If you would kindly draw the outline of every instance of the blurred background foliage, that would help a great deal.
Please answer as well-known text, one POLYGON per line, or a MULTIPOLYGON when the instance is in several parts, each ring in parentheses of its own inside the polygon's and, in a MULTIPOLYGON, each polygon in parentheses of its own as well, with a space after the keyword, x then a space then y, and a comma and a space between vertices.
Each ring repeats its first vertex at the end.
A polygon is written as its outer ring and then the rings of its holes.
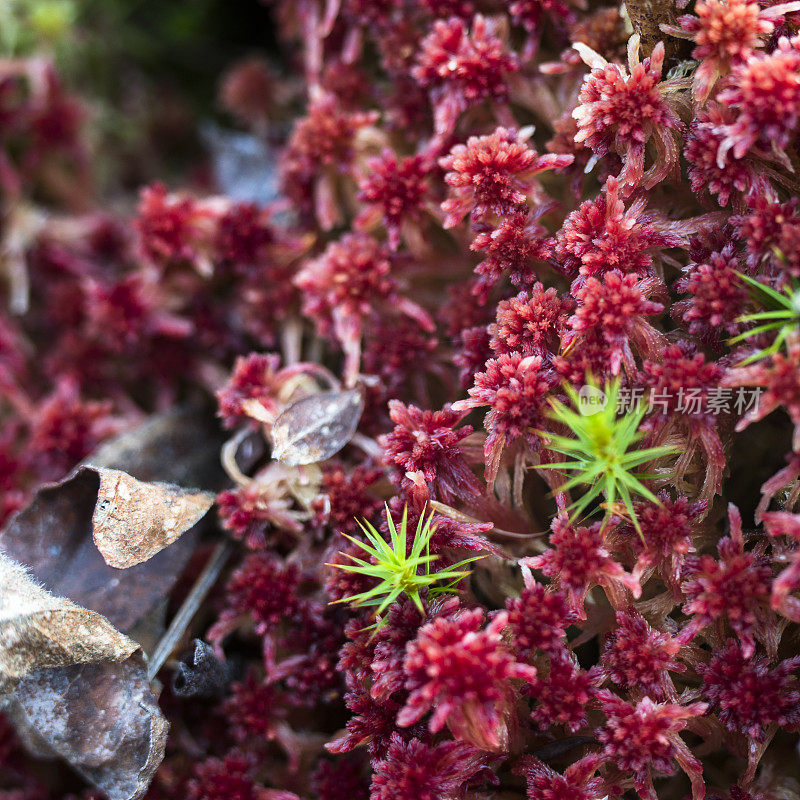
POLYGON ((230 125, 216 102, 220 80, 226 69, 239 60, 256 54, 271 62, 277 71, 281 60, 269 8, 258 0, 0 0, 0 59, 36 55, 51 58, 68 88, 80 95, 88 110, 95 175, 106 194, 125 193, 157 177, 168 181, 195 167, 203 151, 199 130, 203 121, 212 120, 230 125))

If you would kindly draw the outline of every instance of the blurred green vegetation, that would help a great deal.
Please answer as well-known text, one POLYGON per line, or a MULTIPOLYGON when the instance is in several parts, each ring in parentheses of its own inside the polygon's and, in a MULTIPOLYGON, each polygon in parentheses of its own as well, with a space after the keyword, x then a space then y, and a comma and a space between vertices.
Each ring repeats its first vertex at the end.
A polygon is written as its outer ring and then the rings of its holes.
POLYGON ((97 88, 111 97, 125 89, 120 84, 120 70, 135 69, 151 80, 170 84, 188 101, 207 107, 213 102, 215 86, 222 71, 232 60, 252 51, 274 52, 276 47, 269 11, 259 0, 187 0, 167 2, 163 0, 60 0, 77 3, 77 20, 81 41, 78 54, 87 79, 97 81, 97 88))
POLYGON ((1 0, 0 5, 0 54, 4 57, 26 55, 43 50, 61 49, 71 37, 77 17, 77 8, 74 0, 1 0))
POLYGON ((196 136, 197 122, 214 116, 218 111, 215 102, 219 80, 226 67, 238 59, 256 52, 274 61, 280 60, 269 8, 259 0, 0 0, 0 57, 40 54, 52 57, 69 88, 80 95, 89 106, 100 184, 114 183, 116 189, 129 189, 157 176, 165 179, 185 169, 200 151, 196 136))

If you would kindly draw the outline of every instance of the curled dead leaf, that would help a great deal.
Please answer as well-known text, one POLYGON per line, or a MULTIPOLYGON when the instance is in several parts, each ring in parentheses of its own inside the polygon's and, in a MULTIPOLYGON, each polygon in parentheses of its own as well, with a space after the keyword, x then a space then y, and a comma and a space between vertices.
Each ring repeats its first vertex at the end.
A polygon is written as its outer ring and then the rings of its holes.
POLYGON ((136 800, 143 795, 163 757, 168 723, 161 713, 148 682, 145 661, 138 645, 113 627, 102 615, 54 596, 35 583, 23 567, 0 553, 0 705, 30 749, 40 755, 58 755, 112 800, 136 800))
POLYGON ((137 800, 144 795, 164 755, 168 726, 147 680, 146 665, 139 650, 122 663, 102 662, 34 671, 21 680, 3 708, 27 747, 41 756, 48 755, 61 757, 86 780, 104 793, 109 800, 137 800))
MULTIPOLYGON (((171 545, 144 562, 121 571, 106 564, 93 540, 93 519, 96 514, 103 470, 112 478, 116 470, 138 483, 163 481, 219 489, 225 478, 218 461, 222 438, 213 414, 186 407, 153 418, 140 428, 113 439, 91 458, 93 467, 80 467, 61 482, 40 487, 31 501, 0 533, 0 548, 6 555, 0 577, 0 705, 32 755, 60 756, 111 800, 135 800, 142 796, 163 757, 167 727, 149 683, 144 658, 133 638, 150 650, 162 636, 167 596, 196 548, 203 525, 193 525, 171 545), (18 620, 28 608, 27 626, 18 620)), ((184 520, 188 523, 206 501, 201 494, 196 511, 187 502, 184 520)))
POLYGON ((118 629, 131 635, 149 651, 163 632, 163 609, 164 599, 196 549, 203 523, 194 526, 169 546, 145 562, 121 571, 107 565, 93 540, 93 517, 97 503, 100 481, 98 468, 121 470, 140 481, 159 481, 215 489, 223 486, 224 474, 219 463, 219 451, 224 441, 214 417, 195 408, 188 408, 155 417, 139 428, 113 439, 90 458, 94 469, 80 468, 61 481, 39 487, 29 505, 14 516, 0 533, 0 550, 29 569, 33 577, 52 593, 100 613, 118 629))
POLYGON ((330 458, 348 443, 356 431, 364 406, 363 394, 357 389, 324 391, 301 399, 286 408, 276 419, 271 430, 273 448, 272 455, 274 459, 290 466, 308 465, 330 458))
POLYGON ((124 471, 101 468, 87 467, 83 469, 95 469, 100 478, 97 500, 92 519, 94 541, 107 564, 118 569, 125 569, 146 561, 172 543, 182 534, 193 527, 207 512, 213 503, 214 495, 207 492, 187 490, 173 484, 138 481, 124 471))
POLYGON ((9 692, 24 677, 35 670, 100 661, 124 661, 139 647, 136 643, 118 631, 100 614, 76 605, 67 599, 55 597, 34 582, 23 567, 0 553, 0 692, 9 692))

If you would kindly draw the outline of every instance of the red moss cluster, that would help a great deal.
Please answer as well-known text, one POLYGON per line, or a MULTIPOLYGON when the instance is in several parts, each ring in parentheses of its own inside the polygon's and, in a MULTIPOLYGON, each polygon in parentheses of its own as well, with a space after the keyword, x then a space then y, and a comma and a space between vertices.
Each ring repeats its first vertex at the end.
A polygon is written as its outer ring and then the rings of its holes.
MULTIPOLYGON (((268 4, 298 80, 283 88, 260 59, 239 63, 222 83, 222 104, 250 133, 279 147, 280 198, 269 203, 150 183, 130 215, 85 210, 92 205, 83 108, 42 60, 0 62, 0 521, 24 505, 38 485, 61 477, 110 437, 176 405, 213 406, 226 442, 211 537, 230 539, 235 554, 191 628, 229 664, 231 681, 220 698, 166 698, 173 736, 149 797, 187 796, 195 800, 463 800, 498 796, 533 800, 798 799, 800 567, 800 201, 795 197, 800 139, 800 5, 714 0, 675 4, 657 42, 624 31, 647 28, 632 2, 624 17, 615 3, 474 0, 275 0, 268 4), (638 426, 631 450, 668 445, 668 452, 635 471, 646 493, 595 499, 576 517, 569 511, 603 476, 573 482, 555 468, 576 435, 552 409, 614 380, 621 419, 638 426), (351 599, 376 587, 376 577, 345 570, 359 559, 366 574, 386 555, 361 548, 365 519, 386 537, 406 512, 408 533, 429 516, 435 525, 421 569, 434 573, 476 555, 459 586, 423 588, 418 605, 401 592, 380 617, 351 599), (281 414, 318 395, 333 402, 355 389, 362 416, 331 458, 304 464, 282 453, 281 414)), ((0 800, 57 800, 65 795, 43 784, 0 718, 0 800)), ((339 431, 319 414, 303 422, 327 444, 339 431)), ((596 459, 614 450, 586 413, 596 459)))

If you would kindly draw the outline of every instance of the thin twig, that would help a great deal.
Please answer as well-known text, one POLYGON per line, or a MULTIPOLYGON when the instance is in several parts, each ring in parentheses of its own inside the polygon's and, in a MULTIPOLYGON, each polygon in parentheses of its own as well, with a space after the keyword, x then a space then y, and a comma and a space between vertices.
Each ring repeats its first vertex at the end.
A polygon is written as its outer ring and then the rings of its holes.
POLYGON ((664 41, 667 60, 679 58, 680 42, 673 37, 664 34, 660 29, 660 24, 675 25, 677 21, 674 0, 626 0, 625 5, 634 31, 640 35, 643 56, 649 56, 656 44, 660 41, 664 41))
POLYGON ((373 458, 381 459, 383 451, 374 439, 359 433, 355 433, 351 438, 350 443, 358 447, 367 455, 373 458))
POLYGON ((159 671, 177 644, 208 593, 216 581, 232 550, 232 543, 224 541, 217 545, 203 571, 196 581, 192 589, 154 650, 148 664, 148 679, 152 680, 159 671))
POLYGON ((285 367, 297 363, 301 360, 303 330, 301 320, 296 317, 290 317, 282 326, 280 332, 281 348, 285 367))

